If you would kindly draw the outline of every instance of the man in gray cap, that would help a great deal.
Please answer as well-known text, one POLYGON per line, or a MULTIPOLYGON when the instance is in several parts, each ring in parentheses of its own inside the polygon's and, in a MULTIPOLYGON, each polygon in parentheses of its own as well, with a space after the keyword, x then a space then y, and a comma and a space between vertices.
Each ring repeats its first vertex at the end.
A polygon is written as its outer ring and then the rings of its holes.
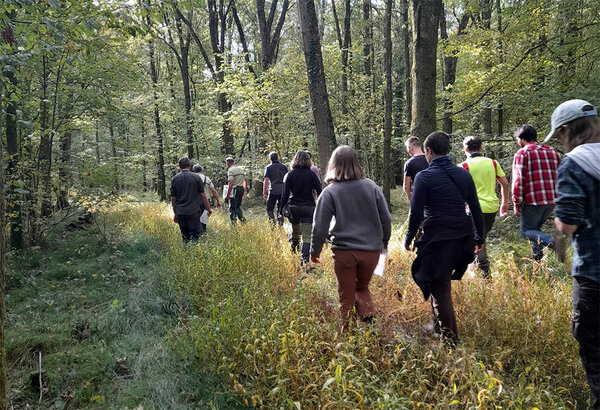
POLYGON ((555 225, 563 234, 572 234, 573 254, 572 272, 573 280, 573 334, 580 347, 580 355, 593 396, 590 408, 600 410, 600 122, 596 108, 586 101, 577 99, 567 101, 558 106, 552 114, 551 123, 552 128, 545 141, 556 135, 567 152, 558 169, 555 225))

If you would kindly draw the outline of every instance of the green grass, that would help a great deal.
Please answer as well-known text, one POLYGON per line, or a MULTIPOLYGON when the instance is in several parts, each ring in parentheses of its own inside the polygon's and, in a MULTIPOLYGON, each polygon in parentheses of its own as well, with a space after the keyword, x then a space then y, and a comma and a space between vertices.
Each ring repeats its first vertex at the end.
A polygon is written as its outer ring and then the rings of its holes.
POLYGON ((271 230, 260 207, 250 210, 247 215, 257 215, 246 224, 231 227, 225 212, 215 213, 203 240, 196 246, 184 246, 166 205, 144 204, 117 206, 105 215, 107 226, 117 227, 106 244, 91 233, 71 235, 50 250, 34 250, 13 259, 15 268, 10 283, 8 344, 11 370, 20 382, 11 384, 13 402, 36 404, 36 390, 27 385, 26 375, 37 366, 36 352, 42 350, 48 379, 45 405, 57 402, 70 385, 74 399, 68 407, 114 407, 182 408, 189 407, 239 408, 247 406, 290 409, 305 408, 583 408, 587 399, 587 389, 575 342, 570 334, 570 280, 567 267, 550 255, 541 263, 530 262, 528 244, 518 236, 516 217, 498 220, 490 244, 493 277, 490 282, 469 274, 453 288, 462 344, 450 351, 422 330, 430 318, 430 308, 409 275, 413 255, 400 249, 408 204, 394 192, 395 215, 388 270, 383 278, 374 278, 371 286, 377 309, 378 325, 371 330, 357 325, 346 335, 338 335, 336 286, 328 250, 323 254, 323 264, 309 274, 300 267, 297 256, 290 252, 285 230, 271 230), (127 355, 130 377, 114 375, 116 360, 127 355), (90 327, 92 336, 81 341, 80 328, 90 327), (49 297, 56 301, 48 307, 49 297))
POLYGON ((35 249, 13 256, 8 276, 7 352, 9 363, 9 401, 16 408, 38 404, 39 392, 37 377, 32 384, 30 374, 38 371, 38 356, 42 353, 43 383, 42 408, 136 408, 140 405, 149 408, 166 408, 229 407, 240 401, 228 394, 216 394, 222 387, 209 371, 199 378, 198 363, 182 359, 169 344, 170 332, 177 327, 182 308, 173 292, 169 289, 156 241, 143 235, 112 230, 107 241, 93 231, 82 233, 70 233, 52 240, 50 249, 35 249), (119 359, 124 359, 124 367, 119 368, 119 359))

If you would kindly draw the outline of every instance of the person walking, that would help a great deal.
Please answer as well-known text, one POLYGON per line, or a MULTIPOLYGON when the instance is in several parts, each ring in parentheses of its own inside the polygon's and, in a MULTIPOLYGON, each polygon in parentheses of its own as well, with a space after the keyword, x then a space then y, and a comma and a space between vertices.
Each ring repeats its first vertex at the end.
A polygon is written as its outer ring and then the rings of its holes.
POLYGON ((178 164, 180 172, 172 178, 170 191, 171 195, 171 201, 174 214, 173 221, 179 225, 182 237, 184 242, 196 241, 201 234, 200 213, 200 201, 210 216, 212 212, 206 196, 202 182, 199 175, 190 171, 191 165, 189 158, 184 156, 179 159, 178 164))
POLYGON ((561 236, 553 237, 541 231, 542 226, 550 216, 554 208, 556 175, 560 160, 560 156, 554 148, 540 144, 537 140, 537 131, 530 125, 523 125, 517 129, 514 135, 518 144, 521 148, 515 154, 512 167, 512 198, 514 205, 514 214, 520 218, 520 233, 531 242, 532 258, 537 261, 542 260, 544 247, 548 247, 555 251, 559 260, 564 261, 564 240, 561 236))
POLYGON ((317 202, 311 240, 311 260, 319 264, 322 248, 327 238, 331 238, 333 264, 338 286, 341 332, 347 329, 354 305, 358 315, 363 321, 370 323, 373 319, 374 308, 369 286, 374 270, 377 265, 381 251, 387 247, 391 232, 391 218, 386 201, 380 188, 371 180, 366 178, 355 152, 351 147, 343 145, 334 150, 329 161, 325 181, 330 184, 323 190, 317 202), (330 225, 334 217, 335 223, 330 225))
POLYGON ((315 200, 313 194, 313 190, 319 195, 322 189, 319 180, 310 168, 312 164, 310 157, 306 151, 300 150, 295 155, 291 163, 292 170, 285 175, 283 194, 279 206, 278 215, 283 215, 283 210, 289 201, 289 218, 292 225, 291 246, 293 251, 297 251, 300 246, 300 238, 302 238, 301 257, 302 264, 308 262, 310 255, 310 238, 314 212, 315 208, 315 200))
MULTIPOLYGON (((460 165, 470 173, 474 181, 480 206, 483 214, 484 224, 484 236, 483 240, 485 241, 489 232, 494 224, 496 216, 499 210, 501 216, 505 215, 508 211, 509 191, 509 183, 502 168, 498 162, 482 155, 482 144, 480 138, 475 136, 468 136, 463 141, 463 146, 468 159, 460 165), (502 204, 500 207, 496 191, 496 182, 500 185, 501 189, 502 204)), ((487 253, 487 244, 476 257, 475 262, 479 267, 484 278, 488 278, 490 274, 490 265, 487 253)))
MULTIPOLYGON (((279 161, 279 156, 277 152, 271 152, 269 156, 271 164, 265 168, 263 187, 263 198, 266 204, 266 208, 269 219, 274 225, 276 224, 274 212, 276 204, 280 204, 284 186, 283 180, 288 171, 287 167, 279 161)), ((283 224, 283 217, 279 215, 277 217, 277 222, 281 227, 283 224)))
POLYGON ((572 303, 573 307, 572 332, 579 345, 579 352, 592 395, 590 409, 600 409, 600 160, 600 120, 597 115, 597 109, 586 101, 577 99, 567 101, 559 105, 554 111, 551 118, 551 130, 544 142, 557 135, 567 153, 559 166, 556 187, 557 193, 555 215, 555 226, 561 233, 572 235, 573 255, 572 267, 573 285, 572 303))
MULTIPOLYGON (((214 199, 216 200, 217 205, 217 209, 220 209, 220 205, 219 196, 215 188, 213 183, 210 178, 203 173, 203 167, 199 164, 195 164, 192 169, 192 172, 196 173, 200 178, 202 182, 202 186, 206 193, 207 186, 210 190, 214 199)), ((201 235, 206 231, 207 225, 201 221, 201 235)), ((200 203, 200 218, 204 210, 203 203, 200 203)))
POLYGON ((404 180, 403 189, 407 196, 408 201, 410 201, 413 184, 417 173, 428 167, 428 163, 422 151, 423 147, 422 143, 418 137, 412 136, 406 140, 405 144, 407 151, 411 158, 405 163, 404 170, 404 180))
POLYGON ((422 171, 415 177, 408 229, 404 244, 406 250, 412 250, 411 244, 421 225, 423 233, 416 242, 417 256, 411 267, 413 278, 423 293, 425 300, 431 299, 434 326, 447 342, 454 344, 459 340, 451 291, 451 279, 460 280, 469 264, 484 246, 484 223, 475 185, 471 176, 467 171, 454 165, 448 156, 450 149, 449 136, 443 132, 433 132, 424 141, 426 158, 429 164, 428 168, 422 171), (465 203, 469 206, 473 220, 465 211, 465 203), (477 239, 473 231, 473 221, 476 228, 477 239))
POLYGON ((242 222, 246 222, 241 208, 242 200, 245 198, 247 189, 247 182, 244 171, 239 166, 235 165, 235 160, 231 157, 226 158, 228 186, 226 194, 225 201, 229 203, 230 215, 231 222, 235 224, 238 218, 242 222))

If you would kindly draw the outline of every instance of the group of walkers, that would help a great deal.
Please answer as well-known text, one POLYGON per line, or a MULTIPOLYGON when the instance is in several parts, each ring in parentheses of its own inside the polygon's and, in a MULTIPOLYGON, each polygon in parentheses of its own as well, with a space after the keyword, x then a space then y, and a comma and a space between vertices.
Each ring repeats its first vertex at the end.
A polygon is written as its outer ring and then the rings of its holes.
MULTIPOLYGON (((562 160, 556 149, 538 142, 536 129, 525 124, 516 130, 515 138, 520 147, 514 157, 512 169, 512 199, 515 215, 520 218, 520 233, 531 242, 532 258, 537 261, 542 260, 544 247, 554 250, 562 262, 565 256, 565 241, 562 235, 552 236, 542 232, 542 226, 554 211, 556 228, 563 234, 572 234, 573 260, 573 334, 580 347, 580 355, 593 396, 592 408, 600 409, 600 120, 594 107, 584 100, 569 100, 555 109, 551 121, 552 130, 543 142, 557 136, 567 153, 562 160)), ((433 326, 448 344, 455 345, 459 340, 450 282, 461 279, 470 264, 475 261, 485 279, 490 278, 490 265, 485 248, 486 238, 499 211, 501 215, 508 213, 509 183, 499 163, 482 155, 482 141, 477 137, 468 137, 462 142, 467 159, 457 166, 450 160, 450 138, 445 132, 432 132, 422 143, 414 136, 405 142, 411 158, 405 165, 404 189, 410 201, 410 216, 404 244, 405 250, 417 252, 411 268, 413 278, 432 307, 433 326), (497 183, 501 192, 501 204, 496 193, 497 183)), ((391 233, 391 216, 381 189, 364 174, 355 151, 350 146, 338 146, 331 155, 324 178, 327 187, 322 188, 318 170, 312 163, 309 152, 301 150, 293 158, 290 172, 275 152, 269 154, 271 162, 266 168, 263 195, 272 224, 282 224, 284 215, 292 222, 291 248, 299 252, 302 263, 319 263, 324 243, 330 242, 334 271, 337 279, 342 333, 355 317, 369 324, 373 322, 375 311, 369 285, 380 256, 387 248, 391 233)), ((192 179, 187 158, 179 164, 182 172, 173 179, 171 192, 175 216, 184 238, 195 212, 196 219, 202 204, 209 215, 210 210, 201 180, 192 179), (180 188, 186 180, 193 181, 194 200, 184 201, 189 192, 180 188)), ((240 178, 232 159, 228 158, 228 191, 231 218, 244 221, 239 205, 246 192, 246 180, 240 178)))

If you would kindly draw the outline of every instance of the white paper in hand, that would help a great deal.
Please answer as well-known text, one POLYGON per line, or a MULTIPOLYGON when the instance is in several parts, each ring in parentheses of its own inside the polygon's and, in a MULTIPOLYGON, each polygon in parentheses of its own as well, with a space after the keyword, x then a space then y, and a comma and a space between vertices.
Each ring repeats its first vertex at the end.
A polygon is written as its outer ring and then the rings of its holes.
POLYGON ((206 225, 208 225, 209 221, 208 212, 207 210, 204 210, 200 218, 200 222, 206 225))
POLYGON ((378 263, 374 271, 374 275, 380 276, 382 277, 384 273, 387 257, 388 253, 388 249, 383 249, 380 254, 378 263))

